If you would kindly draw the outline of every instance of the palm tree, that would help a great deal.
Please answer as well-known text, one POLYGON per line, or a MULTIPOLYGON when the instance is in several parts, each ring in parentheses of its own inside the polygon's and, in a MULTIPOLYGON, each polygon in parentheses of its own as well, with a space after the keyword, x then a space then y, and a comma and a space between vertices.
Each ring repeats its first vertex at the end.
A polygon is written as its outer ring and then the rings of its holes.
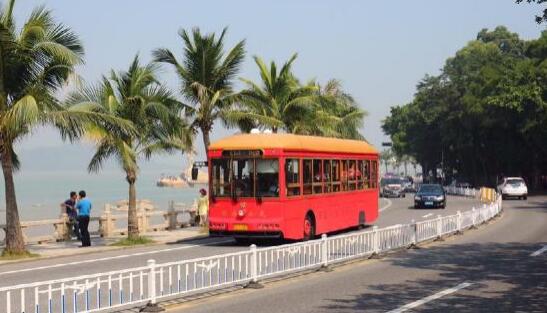
POLYGON ((315 97, 316 86, 312 84, 301 86, 290 70, 292 65, 298 54, 294 54, 281 68, 278 72, 276 63, 272 61, 269 68, 262 59, 256 56, 254 58, 255 62, 259 69, 261 80, 261 85, 247 79, 240 79, 246 84, 247 88, 239 93, 236 97, 238 101, 238 105, 234 108, 228 110, 223 114, 230 125, 251 125, 262 128, 270 128, 275 134, 280 128, 291 133, 304 117, 309 115, 313 108, 315 97))
POLYGON ((26 252, 19 218, 13 174, 20 166, 14 149, 16 144, 38 126, 45 125, 52 125, 58 128, 64 138, 74 139, 83 133, 85 124, 98 116, 78 109, 65 110, 55 97, 55 92, 59 90, 74 71, 75 66, 83 63, 83 48, 79 39, 70 29, 54 20, 50 11, 42 7, 35 8, 21 29, 17 30, 13 18, 14 0, 10 0, 0 12, 0 157, 5 185, 6 223, 6 245, 4 253, 22 254, 26 252))
POLYGON ((125 178, 129 185, 128 226, 128 239, 136 239, 139 235, 136 202, 136 183, 139 169, 138 164, 139 160, 148 159, 154 154, 158 153, 179 151, 191 146, 183 121, 179 116, 182 106, 173 96, 170 91, 161 85, 157 79, 157 66, 153 64, 141 66, 137 55, 127 71, 117 73, 112 71, 109 77, 103 77, 101 82, 98 86, 85 88, 76 93, 69 98, 68 103, 73 107, 85 106, 94 111, 117 118, 129 121, 135 126, 136 133, 132 134, 120 133, 97 125, 88 130, 88 137, 96 142, 96 151, 89 164, 88 169, 91 173, 99 170, 107 159, 114 157, 125 173, 125 178))
POLYGON ((367 116, 367 112, 359 108, 353 97, 348 93, 343 90, 341 82, 335 79, 331 79, 322 87, 318 84, 318 100, 310 122, 303 126, 304 131, 308 127, 308 132, 317 135, 342 138, 355 139, 363 140, 365 138, 358 132, 363 125, 363 119, 367 116))
POLYGON ((184 43, 184 50, 182 63, 179 62, 171 51, 167 49, 158 49, 153 52, 155 61, 169 64, 174 66, 181 82, 181 92, 191 102, 193 109, 187 112, 192 119, 191 126, 195 133, 199 129, 202 133, 204 143, 206 151, 210 144, 210 133, 216 120, 221 117, 221 112, 232 103, 232 86, 233 80, 239 70, 245 55, 244 46, 245 40, 240 41, 225 54, 224 47, 224 38, 228 28, 224 28, 218 38, 214 33, 202 34, 198 28, 193 28, 191 35, 183 28, 178 32, 184 43))

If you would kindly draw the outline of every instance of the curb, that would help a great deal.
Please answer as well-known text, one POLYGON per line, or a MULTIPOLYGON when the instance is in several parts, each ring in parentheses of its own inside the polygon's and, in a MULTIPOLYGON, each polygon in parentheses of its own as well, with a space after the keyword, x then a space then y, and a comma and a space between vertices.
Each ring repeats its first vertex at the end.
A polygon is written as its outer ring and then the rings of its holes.
POLYGON ((30 258, 19 259, 13 260, 0 261, 0 268, 5 265, 9 265, 15 263, 27 263, 37 261, 58 259, 66 257, 74 256, 87 255, 95 253, 115 251, 127 250, 144 247, 156 246, 168 244, 183 243, 189 241, 210 238, 208 234, 206 235, 197 235, 178 240, 172 240, 132 246, 112 246, 108 245, 104 246, 97 246, 102 248, 91 251, 82 250, 81 253, 75 253, 63 255, 45 256, 41 256, 30 258))

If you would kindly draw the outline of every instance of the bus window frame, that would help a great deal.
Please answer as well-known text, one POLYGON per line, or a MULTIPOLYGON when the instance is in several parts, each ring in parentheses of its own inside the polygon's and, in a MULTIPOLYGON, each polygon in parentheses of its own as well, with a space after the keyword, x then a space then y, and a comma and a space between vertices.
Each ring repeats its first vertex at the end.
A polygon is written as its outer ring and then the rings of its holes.
MULTIPOLYGON (((340 179, 342 179, 341 174, 341 167, 342 161, 346 162, 349 167, 351 160, 355 161, 356 167, 361 160, 364 165, 367 161, 370 165, 374 161, 378 164, 377 159, 366 156, 366 157, 343 158, 327 157, 321 157, 315 158, 310 156, 292 155, 285 155, 285 159, 300 159, 301 172, 300 177, 301 181, 300 185, 301 189, 300 195, 290 196, 285 192, 285 197, 288 199, 299 199, 320 196, 322 195, 327 196, 336 194, 340 194, 360 192, 371 192, 374 188, 366 185, 367 179, 362 169, 358 169, 361 171, 361 180, 357 181, 355 180, 357 188, 350 190, 348 184, 350 175, 346 175, 348 179, 346 179, 346 185, 349 189, 334 191, 335 185, 342 186, 342 180, 337 182, 333 181, 335 169, 332 165, 336 163, 340 164, 340 179), (328 182, 323 179, 322 181, 323 185, 323 193, 313 193, 313 186, 317 186, 318 182, 314 182, 313 160, 320 160, 323 167, 326 161, 330 162, 330 179, 328 182), (305 168, 304 163, 307 161, 311 162, 311 175, 312 181, 308 184, 311 189, 311 193, 304 193, 305 186, 304 177, 304 172, 305 168), (360 181, 363 181, 363 188, 358 188, 360 181), (327 184, 329 184, 331 189, 329 191, 327 184)), ((285 172, 285 167, 282 168, 285 172)))
MULTIPOLYGON (((281 192, 281 167, 280 167, 282 156, 273 156, 263 155, 260 157, 227 157, 221 156, 212 158, 210 163, 212 166, 215 160, 227 160, 229 165, 228 171, 230 179, 229 186, 230 184, 230 194, 220 196, 215 193, 214 186, 214 182, 210 184, 210 193, 213 198, 218 199, 260 199, 260 201, 267 200, 278 200, 282 197, 281 192), (279 192, 278 192, 277 196, 257 196, 257 178, 256 161, 259 160, 278 160, 278 170, 277 174, 278 188, 279 192), (232 178, 234 173, 233 166, 233 161, 238 159, 253 160, 253 196, 234 196, 234 181, 232 178)), ((214 175, 214 170, 211 170, 211 177, 215 176, 214 175)))

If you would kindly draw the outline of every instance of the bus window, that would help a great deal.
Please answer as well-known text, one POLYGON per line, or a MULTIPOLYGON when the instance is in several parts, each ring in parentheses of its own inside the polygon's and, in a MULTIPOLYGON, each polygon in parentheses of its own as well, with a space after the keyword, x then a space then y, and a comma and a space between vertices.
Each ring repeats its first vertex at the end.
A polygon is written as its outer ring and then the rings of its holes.
POLYGON ((312 180, 313 176, 312 171, 312 160, 303 160, 303 194, 312 194, 312 180))
POLYGON ((377 188, 378 178, 378 170, 377 161, 372 161, 371 168, 371 176, 370 183, 372 188, 377 188))
POLYGON ((232 170, 233 186, 235 193, 237 197, 254 197, 254 182, 253 163, 253 159, 232 159, 232 170))
POLYGON ((357 174, 356 178, 357 182, 357 189, 361 190, 364 189, 363 176, 364 176, 363 165, 363 160, 358 160, 357 163, 357 174))
POLYGON ((279 197, 279 159, 256 159, 256 178, 257 182, 256 191, 258 197, 279 197))
POLYGON ((315 159, 317 160, 313 160, 313 193, 315 194, 322 193, 323 181, 322 161, 315 159))
POLYGON ((347 191, 348 189, 348 161, 346 160, 341 160, 341 181, 342 191, 347 191))
POLYGON ((370 183, 370 162, 369 160, 365 160, 363 163, 364 168, 363 169, 363 173, 364 173, 363 177, 365 188, 371 188, 370 183))
POLYGON ((331 165, 331 161, 329 160, 324 160, 323 163, 323 168, 324 188, 324 192, 328 193, 332 192, 331 175, 331 170, 332 172, 331 165))
POLYGON ((341 191, 340 172, 340 160, 332 160, 331 165, 332 171, 331 169, 332 177, 332 190, 333 192, 337 192, 341 191))
POLYGON ((300 195, 300 168, 299 159, 287 159, 285 163, 286 164, 285 169, 286 182, 287 192, 287 196, 295 196, 300 195))
POLYGON ((356 182, 357 172, 356 161, 354 160, 349 160, 348 163, 348 190, 356 190, 356 186, 357 180, 356 182))
POLYGON ((223 159, 212 159, 212 181, 213 179, 212 188, 213 196, 228 197, 231 195, 230 171, 229 160, 223 159))

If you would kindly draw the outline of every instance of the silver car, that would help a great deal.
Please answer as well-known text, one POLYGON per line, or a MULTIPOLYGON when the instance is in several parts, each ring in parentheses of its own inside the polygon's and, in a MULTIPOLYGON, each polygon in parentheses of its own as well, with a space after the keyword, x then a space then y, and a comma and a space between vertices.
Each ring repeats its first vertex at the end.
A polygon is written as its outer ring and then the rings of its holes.
POLYGON ((405 193, 403 185, 404 181, 400 178, 382 178, 380 182, 380 196, 383 197, 405 197, 405 193))

